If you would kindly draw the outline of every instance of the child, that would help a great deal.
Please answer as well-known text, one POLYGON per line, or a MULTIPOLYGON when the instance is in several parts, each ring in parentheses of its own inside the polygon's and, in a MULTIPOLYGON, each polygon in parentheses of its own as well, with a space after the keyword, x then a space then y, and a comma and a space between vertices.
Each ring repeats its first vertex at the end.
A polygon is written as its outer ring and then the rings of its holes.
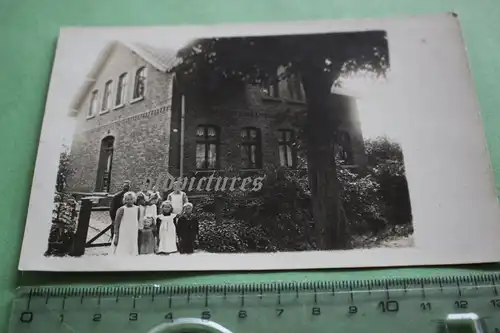
POLYGON ((176 239, 176 232, 174 222, 175 214, 173 214, 173 209, 172 204, 168 201, 164 201, 161 206, 162 213, 157 217, 157 224, 156 226, 158 234, 158 254, 168 254, 172 253, 177 252, 176 239))
POLYGON ((126 192, 123 197, 123 201, 124 205, 118 209, 116 214, 114 236, 112 244, 111 253, 118 256, 133 256, 138 255, 138 237, 140 213, 139 207, 134 204, 136 200, 136 196, 134 192, 126 192))
POLYGON ((158 214, 158 210, 157 205, 160 198, 158 192, 154 192, 150 194, 149 199, 147 202, 146 211, 146 215, 152 215, 155 221, 158 214))
POLYGON ((154 230, 155 228, 154 223, 155 219, 152 215, 147 215, 144 219, 142 231, 141 229, 140 234, 140 241, 139 254, 153 254, 155 250, 155 241, 154 230))
POLYGON ((197 219, 192 212, 193 210, 193 205, 189 203, 184 204, 183 213, 175 219, 176 224, 176 228, 177 234, 179 241, 179 252, 182 254, 192 254, 194 251, 194 244, 197 237, 199 228, 197 219))
POLYGON ((178 214, 182 213, 184 204, 188 202, 188 198, 186 194, 186 193, 181 190, 181 184, 179 181, 175 181, 173 185, 173 192, 170 193, 167 198, 167 201, 170 201, 172 204, 174 214, 178 214))
POLYGON ((137 205, 139 208, 140 215, 139 220, 139 229, 142 229, 143 222, 146 215, 146 213, 147 203, 145 194, 142 192, 138 192, 137 195, 137 205))

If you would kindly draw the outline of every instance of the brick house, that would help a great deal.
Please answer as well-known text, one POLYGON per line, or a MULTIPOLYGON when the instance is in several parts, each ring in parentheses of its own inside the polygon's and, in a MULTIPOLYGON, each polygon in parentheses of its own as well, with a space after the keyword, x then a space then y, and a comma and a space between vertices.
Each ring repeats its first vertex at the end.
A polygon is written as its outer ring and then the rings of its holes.
MULTIPOLYGON (((213 173, 216 169, 257 170, 269 165, 297 168, 301 167, 301 156, 294 149, 293 141, 297 133, 293 115, 302 113, 306 108, 303 91, 298 80, 291 79, 261 86, 242 85, 218 87, 208 100, 195 91, 182 91, 174 73, 169 70, 179 62, 174 51, 155 48, 142 44, 128 44, 120 42, 113 42, 108 44, 99 56, 85 82, 75 97, 71 106, 71 116, 76 118, 76 127, 70 151, 71 166, 74 171, 68 180, 68 191, 82 193, 117 192, 124 180, 131 180, 134 189, 166 172, 176 177, 213 173)), ((343 94, 331 93, 332 107, 341 117, 341 144, 338 149, 347 165, 356 166, 364 164, 364 144, 354 99, 343 94)))

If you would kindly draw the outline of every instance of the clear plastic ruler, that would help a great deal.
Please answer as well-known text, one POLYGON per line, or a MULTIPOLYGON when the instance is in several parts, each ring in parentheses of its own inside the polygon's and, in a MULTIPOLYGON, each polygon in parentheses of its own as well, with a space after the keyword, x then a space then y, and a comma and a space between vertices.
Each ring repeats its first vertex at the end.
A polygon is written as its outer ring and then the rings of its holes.
POLYGON ((145 333, 176 332, 180 333, 197 332, 269 333, 290 332, 406 332, 458 333, 477 332, 500 333, 500 273, 483 275, 384 279, 370 280, 290 282, 210 285, 191 285, 103 286, 37 287, 20 289, 13 301, 9 333, 101 332, 141 332, 145 333))

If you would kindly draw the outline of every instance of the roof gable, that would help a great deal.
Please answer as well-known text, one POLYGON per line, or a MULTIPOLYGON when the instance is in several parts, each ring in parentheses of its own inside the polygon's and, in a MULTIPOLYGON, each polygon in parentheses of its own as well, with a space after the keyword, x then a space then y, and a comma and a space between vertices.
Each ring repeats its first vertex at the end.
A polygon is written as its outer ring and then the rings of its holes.
POLYGON ((177 57, 177 52, 173 50, 153 47, 142 43, 127 43, 119 41, 114 41, 109 43, 108 43, 98 56, 91 69, 85 78, 84 82, 75 95, 70 105, 70 116, 76 116, 81 105, 85 97, 94 83, 95 83, 99 74, 107 63, 116 48, 120 45, 132 51, 151 65, 158 70, 162 72, 168 72, 182 60, 177 57))

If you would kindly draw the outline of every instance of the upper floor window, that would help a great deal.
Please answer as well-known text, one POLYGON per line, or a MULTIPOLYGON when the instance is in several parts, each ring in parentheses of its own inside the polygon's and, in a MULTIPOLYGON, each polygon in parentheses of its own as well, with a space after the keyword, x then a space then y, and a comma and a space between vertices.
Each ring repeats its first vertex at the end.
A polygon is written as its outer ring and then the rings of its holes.
POLYGON ((116 95, 115 106, 119 106, 124 104, 126 99, 126 95, 128 84, 128 73, 124 73, 119 76, 118 81, 116 95))
POLYGON ((219 147, 220 143, 219 136, 219 130, 217 127, 208 125, 201 125, 197 127, 196 136, 196 169, 217 169, 219 162, 219 147))
POLYGON ((304 96, 300 79, 296 76, 291 76, 287 81, 287 87, 290 95, 290 99, 292 100, 299 101, 304 101, 304 96))
POLYGON ((91 117, 95 115, 97 111, 98 103, 98 90, 95 90, 91 93, 90 102, 88 113, 88 117, 91 117))
POLYGON ((105 111, 110 109, 111 107, 111 97, 112 81, 110 80, 106 82, 104 89, 103 99, 102 106, 102 111, 105 111))
POLYGON ((247 127, 242 129, 240 133, 241 139, 241 149, 242 167, 250 169, 258 168, 262 168, 261 157, 261 139, 260 130, 256 128, 251 127, 247 127))
POLYGON ((294 134, 293 130, 288 130, 284 129, 278 131, 279 135, 278 144, 279 150, 279 154, 280 166, 287 167, 291 168, 295 166, 295 159, 293 147, 294 143, 294 134))
POLYGON ((269 97, 278 98, 280 97, 279 87, 279 83, 277 80, 273 79, 268 79, 261 84, 261 90, 263 94, 269 97))
POLYGON ((135 80, 134 84, 133 99, 136 99, 144 97, 145 90, 146 76, 146 67, 142 67, 136 71, 135 80))

